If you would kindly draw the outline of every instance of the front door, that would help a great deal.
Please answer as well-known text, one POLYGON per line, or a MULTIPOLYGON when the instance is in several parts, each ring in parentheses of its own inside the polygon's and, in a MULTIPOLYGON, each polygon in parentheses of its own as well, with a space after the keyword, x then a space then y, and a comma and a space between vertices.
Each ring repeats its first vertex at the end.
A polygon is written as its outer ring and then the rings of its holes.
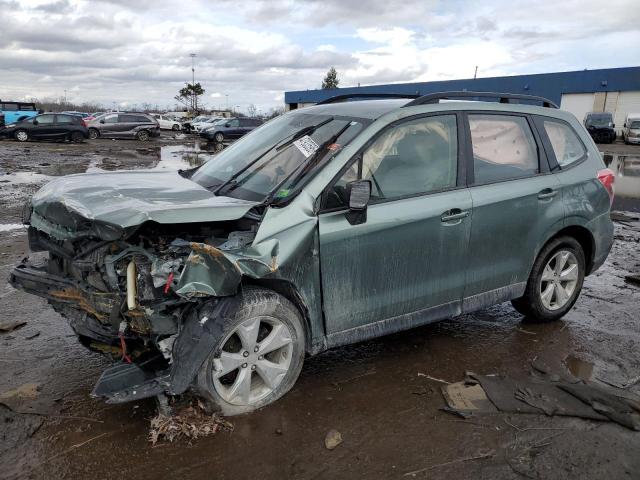
POLYGON ((34 127, 31 136, 34 138, 39 138, 43 139, 50 138, 55 135, 56 128, 57 126, 55 122, 55 115, 51 114, 44 114, 36 117, 35 118, 33 123, 34 127))
POLYGON ((564 218, 564 213, 560 185, 556 176, 550 173, 544 152, 536 138, 531 122, 526 116, 485 113, 469 113, 468 120, 473 158, 470 166, 469 189, 473 202, 473 219, 471 233, 469 262, 465 292, 469 309, 473 309, 474 297, 490 292, 495 301, 506 300, 523 290, 541 244, 555 225, 559 230, 564 218))
POLYGON ((461 185, 458 173, 457 119, 455 114, 420 117, 397 123, 383 130, 346 171, 325 193, 323 210, 320 214, 319 227, 321 275, 326 331, 330 334, 387 320, 380 332, 408 327, 426 320, 454 315, 459 309, 463 290, 471 217, 471 199, 468 190, 461 185), (348 210, 346 194, 348 183, 359 178, 371 180, 372 195, 364 223, 352 224, 348 210), (420 316, 407 322, 407 315, 418 311, 420 316))

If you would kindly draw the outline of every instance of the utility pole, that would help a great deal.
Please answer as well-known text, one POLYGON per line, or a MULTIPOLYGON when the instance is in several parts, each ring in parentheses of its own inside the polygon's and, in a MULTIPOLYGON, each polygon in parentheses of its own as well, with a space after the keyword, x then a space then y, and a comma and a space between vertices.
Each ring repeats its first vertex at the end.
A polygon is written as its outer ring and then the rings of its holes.
POLYGON ((478 66, 475 66, 474 79, 474 81, 477 77, 478 66))
POLYGON ((229 101, 229 95, 227 94, 225 94, 226 100, 226 108, 227 112, 229 109, 229 104, 228 99, 229 101))
POLYGON ((192 108, 194 111, 194 113, 197 112, 197 97, 195 93, 195 63, 194 65, 196 55, 195 53, 191 53, 190 55, 192 64, 192 108))
POLYGON ((64 101, 65 107, 66 109, 67 99, 67 91, 68 90, 64 89, 64 101))

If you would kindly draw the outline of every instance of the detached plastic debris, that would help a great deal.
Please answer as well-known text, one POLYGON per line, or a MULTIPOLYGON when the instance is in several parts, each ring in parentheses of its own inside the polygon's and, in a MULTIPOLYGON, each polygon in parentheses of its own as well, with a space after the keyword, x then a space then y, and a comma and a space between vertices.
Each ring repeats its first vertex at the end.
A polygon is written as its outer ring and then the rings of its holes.
POLYGON ((574 383, 533 378, 520 380, 499 376, 488 376, 469 374, 465 381, 443 386, 443 395, 448 406, 443 410, 465 417, 475 413, 488 413, 497 411, 512 413, 543 413, 549 416, 568 416, 601 421, 611 421, 633 430, 640 431, 640 397, 625 391, 621 392, 596 386, 592 384, 574 383))

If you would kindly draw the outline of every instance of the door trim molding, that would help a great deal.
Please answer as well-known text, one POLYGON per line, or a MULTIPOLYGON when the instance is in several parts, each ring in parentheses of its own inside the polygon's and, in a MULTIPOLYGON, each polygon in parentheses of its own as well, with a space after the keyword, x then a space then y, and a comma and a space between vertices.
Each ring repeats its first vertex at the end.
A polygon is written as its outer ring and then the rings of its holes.
POLYGON ((314 342, 311 348, 311 354, 314 355, 328 349, 340 346, 359 342, 447 319, 466 313, 470 313, 485 308, 522 296, 528 282, 520 282, 464 298, 462 302, 456 301, 431 307, 411 313, 388 318, 372 323, 326 335, 321 342, 314 342))
POLYGON ((526 288, 527 282, 520 282, 463 298, 462 305, 462 313, 468 313, 513 299, 521 297, 524 293, 526 288))

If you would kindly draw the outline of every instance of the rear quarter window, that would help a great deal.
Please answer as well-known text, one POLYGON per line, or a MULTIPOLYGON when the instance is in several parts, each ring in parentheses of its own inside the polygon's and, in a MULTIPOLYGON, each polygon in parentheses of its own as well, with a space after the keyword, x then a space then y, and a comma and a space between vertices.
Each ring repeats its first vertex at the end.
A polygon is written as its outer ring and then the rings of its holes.
POLYGON ((544 120, 543 125, 552 147, 557 162, 560 167, 566 167, 582 159, 586 153, 586 149, 580 140, 576 132, 568 125, 563 122, 548 120, 544 120))

